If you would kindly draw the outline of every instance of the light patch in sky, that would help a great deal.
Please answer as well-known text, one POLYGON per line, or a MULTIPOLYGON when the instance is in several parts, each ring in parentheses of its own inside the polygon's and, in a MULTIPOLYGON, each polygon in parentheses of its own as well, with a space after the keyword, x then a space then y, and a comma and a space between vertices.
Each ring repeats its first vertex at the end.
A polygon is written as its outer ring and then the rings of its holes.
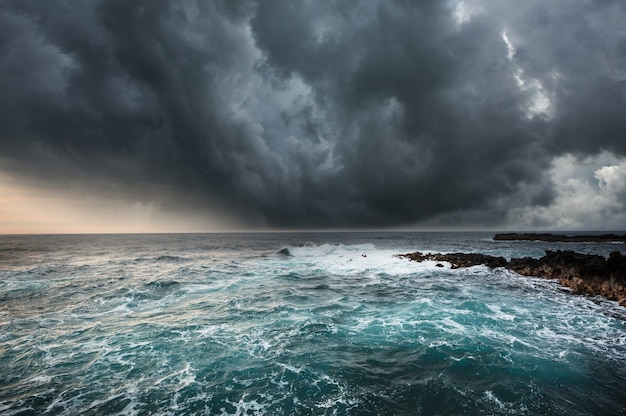
POLYGON ((153 232, 154 228, 151 223, 152 208, 146 205, 107 201, 96 198, 81 198, 77 196, 61 195, 57 192, 39 187, 25 185, 3 175, 0 180, 0 233, 5 234, 40 233, 92 233, 115 232, 153 232))
POLYGON ((513 61, 515 54, 515 48, 510 41, 506 32, 504 30, 501 35, 503 40, 507 47, 507 57, 509 61, 513 61))
POLYGON ((462 0, 451 1, 452 10, 452 14, 457 24, 461 25, 466 23, 470 21, 472 17, 473 13, 466 1, 462 0))
POLYGON ((515 60, 516 49, 509 37, 506 31, 502 31, 501 36, 507 48, 507 57, 513 66, 514 71, 513 75, 520 90, 530 94, 530 98, 525 110, 528 118, 533 118, 538 116, 542 116, 549 119, 553 114, 551 103, 542 84, 538 79, 531 77, 525 76, 523 69, 519 66, 515 60))
POLYGON ((114 199, 76 191, 60 192, 54 189, 31 185, 0 172, 0 234, 105 233, 144 233, 167 232, 199 232, 228 230, 233 229, 232 223, 208 223, 205 216, 172 214, 161 211, 155 204, 132 203, 122 199, 114 199))
POLYGON ((617 157, 610 153, 605 152, 598 155, 581 159, 569 154, 555 158, 549 174, 552 185, 556 191, 556 198, 549 206, 516 208, 511 211, 512 223, 518 223, 518 228, 531 229, 541 228, 579 230, 584 229, 587 224, 596 224, 599 230, 626 230, 626 159, 617 157))

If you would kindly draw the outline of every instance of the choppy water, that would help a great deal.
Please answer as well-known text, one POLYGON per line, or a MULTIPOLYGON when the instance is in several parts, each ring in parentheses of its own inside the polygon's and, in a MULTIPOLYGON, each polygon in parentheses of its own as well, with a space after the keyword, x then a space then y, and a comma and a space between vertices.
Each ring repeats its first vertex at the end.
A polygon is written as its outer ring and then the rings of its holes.
POLYGON ((566 248, 605 255, 624 245, 580 243, 492 242, 488 233, 324 233, 308 234, 155 235, 95 236, 0 236, 0 414, 94 414, 177 415, 181 414, 302 415, 561 414, 565 415, 626 414, 626 313, 615 302, 575 295, 550 281, 521 277, 504 270, 490 270, 482 266, 455 270, 399 259, 392 255, 419 250, 427 252, 478 252, 509 257, 542 255, 545 248, 566 248), (288 247, 289 255, 278 253, 288 247))

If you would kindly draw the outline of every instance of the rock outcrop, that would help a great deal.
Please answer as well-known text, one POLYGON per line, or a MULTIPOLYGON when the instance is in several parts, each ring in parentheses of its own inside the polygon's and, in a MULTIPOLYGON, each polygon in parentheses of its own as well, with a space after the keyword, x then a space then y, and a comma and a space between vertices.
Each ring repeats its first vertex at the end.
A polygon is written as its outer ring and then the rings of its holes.
POLYGON ((419 252, 400 255, 400 257, 404 257, 414 261, 421 262, 427 260, 441 262, 448 262, 453 269, 469 267, 479 265, 486 265, 491 268, 501 267, 505 267, 508 261, 503 257, 497 257, 475 253, 452 253, 444 254, 440 253, 424 254, 419 252))
POLYGON ((598 255, 581 254, 571 251, 546 251, 546 255, 538 259, 529 258, 513 259, 507 264, 506 268, 521 275, 543 277, 558 280, 560 284, 570 288, 577 292, 593 295, 600 295, 612 300, 618 300, 622 306, 626 306, 626 258, 622 256, 620 252, 612 252, 608 259, 598 255))
POLYGON ((626 236, 624 235, 609 234, 597 235, 575 235, 571 236, 567 235, 543 233, 502 233, 494 235, 493 239, 500 241, 533 241, 556 242, 621 242, 626 243, 626 236))
POLYGON ((452 269, 481 265, 485 265, 491 268, 502 267, 522 275, 555 279, 562 285, 570 288, 577 292, 595 296, 600 295, 612 300, 618 300, 621 306, 626 306, 626 258, 619 252, 612 252, 607 260, 599 255, 582 254, 571 251, 548 251, 545 256, 538 259, 528 257, 522 258, 515 258, 507 262, 506 258, 474 253, 424 254, 419 252, 400 255, 411 260, 419 262, 427 260, 450 263, 452 269))

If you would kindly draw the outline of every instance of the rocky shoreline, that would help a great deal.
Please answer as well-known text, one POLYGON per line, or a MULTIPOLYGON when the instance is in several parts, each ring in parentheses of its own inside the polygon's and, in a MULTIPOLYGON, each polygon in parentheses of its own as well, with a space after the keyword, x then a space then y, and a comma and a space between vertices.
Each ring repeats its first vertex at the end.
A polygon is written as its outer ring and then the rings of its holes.
POLYGON ((492 240, 501 241, 533 241, 556 242, 619 242, 626 243, 626 236, 624 235, 609 234, 595 235, 571 235, 573 236, 559 234, 539 233, 501 233, 494 236, 492 240))
POLYGON ((607 259, 599 255, 582 254, 572 251, 553 251, 547 250, 545 256, 538 259, 529 257, 515 258, 508 261, 503 257, 498 257, 474 253, 453 253, 443 254, 439 253, 425 254, 418 252, 399 255, 404 258, 419 262, 425 261, 448 262, 453 269, 481 265, 485 265, 491 268, 502 267, 525 276, 541 277, 558 280, 561 285, 568 287, 579 293, 595 296, 599 295, 611 300, 618 301, 620 305, 626 307, 626 259, 619 251, 612 252, 607 259))

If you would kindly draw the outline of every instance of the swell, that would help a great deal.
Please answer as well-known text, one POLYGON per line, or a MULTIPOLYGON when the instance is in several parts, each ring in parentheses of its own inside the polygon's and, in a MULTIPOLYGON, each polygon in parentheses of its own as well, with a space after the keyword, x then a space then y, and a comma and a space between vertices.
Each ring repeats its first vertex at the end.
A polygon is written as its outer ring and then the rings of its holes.
MULTIPOLYGON (((438 268, 435 264, 409 262, 391 256, 399 247, 378 248, 370 244, 288 244, 274 236, 274 247, 255 240, 256 252, 189 254, 185 248, 154 249, 91 262, 88 268, 58 271, 54 278, 21 275, 23 293, 46 293, 56 300, 35 313, 24 313, 32 299, 19 297, 0 314, 0 366, 0 413, 89 414, 533 414, 560 414, 619 413, 625 397, 620 387, 626 376, 622 363, 626 360, 626 341, 623 322, 598 312, 615 307, 571 295, 550 281, 521 277, 507 270, 476 267, 465 269, 438 268), (165 251, 183 260, 156 260, 165 251), (292 256, 276 254, 281 247, 288 247, 292 256), (133 258, 152 259, 134 263, 133 258)), ((4 275, 3 282, 12 282, 10 275, 4 275)))

